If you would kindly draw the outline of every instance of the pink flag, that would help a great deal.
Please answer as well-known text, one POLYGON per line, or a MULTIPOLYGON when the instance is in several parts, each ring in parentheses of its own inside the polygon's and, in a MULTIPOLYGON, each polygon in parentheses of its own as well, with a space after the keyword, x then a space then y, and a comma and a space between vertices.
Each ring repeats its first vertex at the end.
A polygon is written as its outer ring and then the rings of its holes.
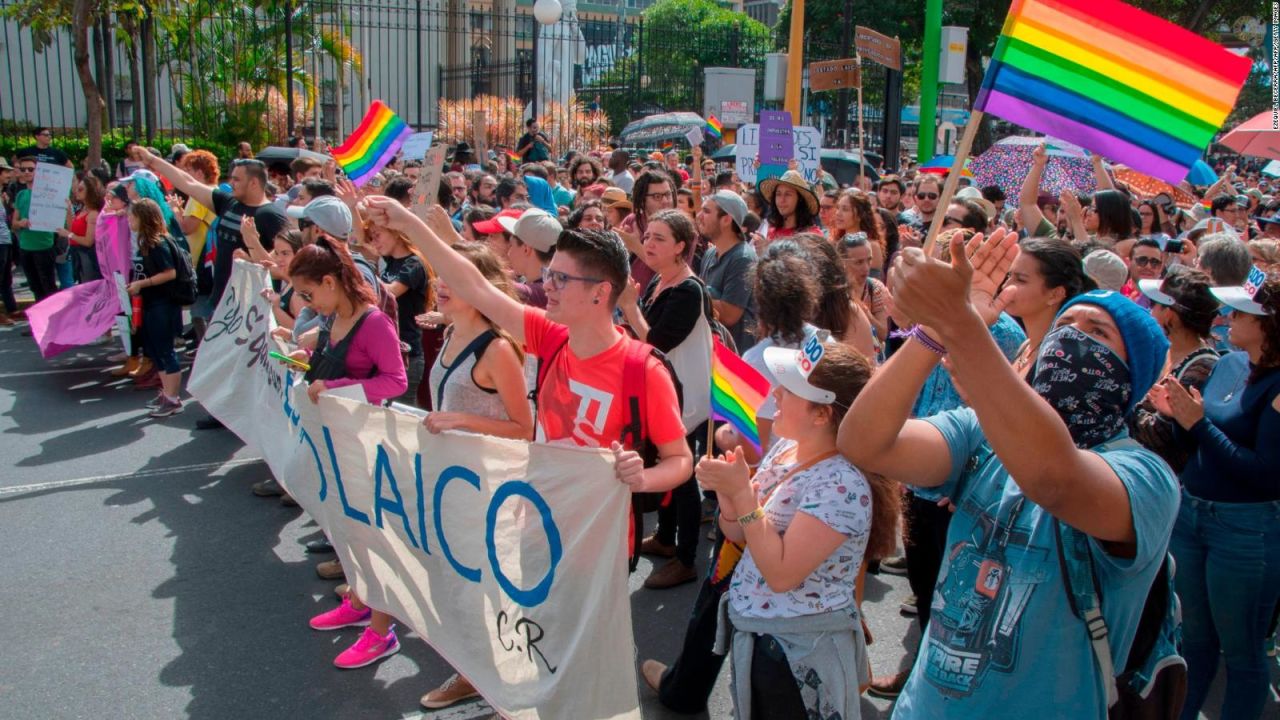
POLYGON ((95 228, 95 248, 103 278, 110 280, 114 272, 120 272, 128 283, 132 270, 132 253, 129 228, 125 214, 113 215, 103 212, 98 216, 95 228))
POLYGON ((115 316, 120 310, 114 279, 100 279, 62 290, 30 307, 26 312, 32 334, 44 358, 48 359, 70 349, 88 344, 99 338, 113 326, 115 316))

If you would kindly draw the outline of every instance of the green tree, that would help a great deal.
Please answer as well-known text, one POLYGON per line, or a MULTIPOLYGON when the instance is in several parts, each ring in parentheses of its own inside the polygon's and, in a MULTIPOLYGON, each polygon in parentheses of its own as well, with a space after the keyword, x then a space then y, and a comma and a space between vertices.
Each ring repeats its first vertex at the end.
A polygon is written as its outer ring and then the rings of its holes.
POLYGON ((711 0, 660 0, 643 12, 643 36, 639 42, 639 52, 623 58, 592 86, 598 88, 639 85, 640 95, 613 96, 604 94, 603 105, 613 130, 618 130, 637 115, 656 110, 673 111, 702 111, 698 104, 704 82, 703 69, 707 67, 762 67, 765 53, 774 51, 769 28, 743 14, 726 9, 711 0))

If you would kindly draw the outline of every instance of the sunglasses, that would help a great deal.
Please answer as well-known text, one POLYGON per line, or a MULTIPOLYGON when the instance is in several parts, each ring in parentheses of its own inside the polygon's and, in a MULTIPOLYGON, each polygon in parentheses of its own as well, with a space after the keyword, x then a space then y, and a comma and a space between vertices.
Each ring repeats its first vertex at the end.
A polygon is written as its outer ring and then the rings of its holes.
POLYGON ((1133 260, 1134 264, 1140 267, 1159 267, 1163 265, 1163 261, 1159 258, 1145 257, 1138 257, 1133 260))
POLYGON ((917 199, 928 200, 936 200, 940 197, 939 193, 924 193, 918 192, 914 195, 917 199))
POLYGON ((558 271, 553 271, 545 267, 542 270, 541 276, 545 286, 552 289, 558 290, 564 288, 569 281, 580 281, 586 283, 597 283, 604 282, 604 279, 570 275, 566 273, 558 271))
POLYGON ((961 225, 964 223, 964 219, 957 218, 949 215, 944 216, 944 225, 949 224, 954 224, 961 225))

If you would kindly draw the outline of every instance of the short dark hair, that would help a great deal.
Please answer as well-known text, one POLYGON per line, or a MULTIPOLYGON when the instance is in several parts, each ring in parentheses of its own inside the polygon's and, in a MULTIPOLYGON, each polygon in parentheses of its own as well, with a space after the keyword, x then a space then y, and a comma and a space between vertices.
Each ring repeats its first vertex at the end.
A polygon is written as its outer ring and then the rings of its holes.
POLYGON ((535 118, 530 118, 525 121, 525 127, 528 128, 535 124, 536 120, 535 118))
POLYGON ((895 185, 898 187, 900 194, 905 194, 906 190, 906 185, 902 179, 896 175, 887 175, 882 177, 876 185, 877 190, 887 185, 895 185))
POLYGON ((1220 195, 1211 200, 1211 215, 1215 215, 1229 207, 1238 205, 1237 198, 1233 195, 1220 195))
POLYGON ((320 178, 309 178, 304 180, 301 184, 308 194, 313 199, 323 196, 328 196, 337 195, 333 186, 328 180, 320 178))
POLYGON ((557 252, 569 255, 582 267, 582 272, 590 276, 596 276, 610 283, 610 305, 616 303, 628 280, 630 270, 627 251, 621 240, 613 232, 592 230, 578 228, 563 230, 557 240, 556 246, 557 252))
POLYGON ((245 173, 249 179, 255 180, 265 188, 268 182, 267 170, 266 166, 262 161, 254 159, 240 159, 232 162, 232 169, 239 167, 244 169, 245 173))
POLYGON ((45 126, 37 126, 33 131, 33 136, 37 136, 42 134, 46 132, 52 133, 52 128, 45 126))
POLYGON ((981 189, 981 193, 983 198, 993 203, 1004 201, 1008 198, 1007 197, 1003 190, 997 185, 989 185, 981 189))
POLYGON ((724 188, 731 188, 735 185, 733 171, 722 171, 715 175, 713 183, 713 190, 724 188))
POLYGON ((498 184, 494 191, 494 197, 500 204, 503 200, 513 196, 519 184, 517 180, 510 178, 503 178, 498 184))
POLYGON ((290 164, 290 169, 293 175, 298 176, 316 168, 323 167, 323 163, 312 157, 296 157, 290 164))
POLYGON ((549 181, 549 175, 545 167, 544 168, 541 164, 534 162, 523 164, 520 168, 521 173, 527 175, 532 175, 549 181))
MULTIPOLYGON (((388 197, 405 204, 411 197, 415 184, 411 178, 400 176, 388 182, 384 189, 384 194, 388 197)), ((447 188, 447 185, 442 184, 441 187, 447 188)))

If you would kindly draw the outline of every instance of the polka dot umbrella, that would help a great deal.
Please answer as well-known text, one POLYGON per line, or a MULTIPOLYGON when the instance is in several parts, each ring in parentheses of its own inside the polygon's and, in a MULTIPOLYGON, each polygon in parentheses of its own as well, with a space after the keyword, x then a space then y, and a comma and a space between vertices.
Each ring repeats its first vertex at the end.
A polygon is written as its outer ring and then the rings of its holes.
POLYGON ((1014 136, 1002 139, 985 152, 973 159, 969 166, 974 175, 974 185, 980 188, 996 184, 1009 198, 1016 198, 1031 167, 1033 151, 1041 142, 1047 142, 1049 159, 1041 180, 1040 193, 1057 196, 1063 189, 1079 193, 1092 193, 1096 186, 1091 162, 1085 151, 1077 146, 1051 138, 1014 136))

